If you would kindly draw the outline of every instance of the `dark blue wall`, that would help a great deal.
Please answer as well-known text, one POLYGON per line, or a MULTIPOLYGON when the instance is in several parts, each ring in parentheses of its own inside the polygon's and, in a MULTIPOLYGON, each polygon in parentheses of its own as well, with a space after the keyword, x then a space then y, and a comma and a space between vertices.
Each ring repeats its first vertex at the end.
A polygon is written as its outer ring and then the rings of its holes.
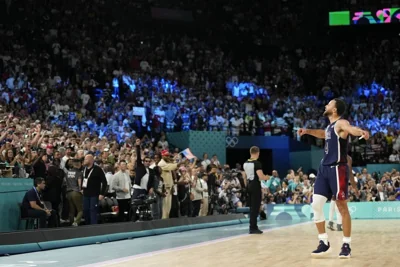
POLYGON ((243 136, 239 137, 227 137, 226 142, 227 148, 234 149, 248 149, 252 146, 257 146, 261 149, 272 149, 272 154, 273 168, 277 170, 282 177, 286 175, 287 171, 290 167, 290 158, 289 154, 290 150, 289 142, 289 138, 285 136, 271 136, 267 137, 263 136, 243 136))
POLYGON ((311 145, 289 138, 289 146, 290 152, 306 151, 310 151, 311 149, 311 145))

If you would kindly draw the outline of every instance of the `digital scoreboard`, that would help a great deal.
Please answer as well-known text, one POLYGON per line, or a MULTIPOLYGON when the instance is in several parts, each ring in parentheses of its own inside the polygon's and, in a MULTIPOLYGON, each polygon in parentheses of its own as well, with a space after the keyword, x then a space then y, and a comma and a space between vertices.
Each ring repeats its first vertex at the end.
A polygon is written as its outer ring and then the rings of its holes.
POLYGON ((382 8, 384 9, 379 9, 367 11, 343 11, 329 12, 329 26, 341 26, 358 25, 381 24, 396 24, 400 22, 400 8, 382 8))

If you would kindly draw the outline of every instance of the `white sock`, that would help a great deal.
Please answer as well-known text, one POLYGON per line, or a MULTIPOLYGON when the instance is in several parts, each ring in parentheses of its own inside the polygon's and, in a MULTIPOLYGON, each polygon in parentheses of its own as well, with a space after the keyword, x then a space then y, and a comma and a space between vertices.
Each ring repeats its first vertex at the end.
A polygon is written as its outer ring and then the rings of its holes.
POLYGON ((350 244, 351 242, 351 237, 343 237, 343 243, 345 243, 350 244))
POLYGON ((319 240, 321 240, 326 244, 324 245, 328 245, 328 234, 326 233, 322 234, 319 234, 318 236, 319 240))

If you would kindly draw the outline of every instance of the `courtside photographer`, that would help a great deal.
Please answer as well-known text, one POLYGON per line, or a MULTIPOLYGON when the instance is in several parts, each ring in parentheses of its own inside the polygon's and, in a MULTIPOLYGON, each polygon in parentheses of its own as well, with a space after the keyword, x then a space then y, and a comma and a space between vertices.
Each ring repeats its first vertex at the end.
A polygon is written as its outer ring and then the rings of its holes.
POLYGON ((229 206, 232 206, 232 208, 242 207, 242 202, 240 201, 241 191, 241 187, 239 179, 231 173, 226 173, 223 180, 222 181, 221 186, 221 190, 219 194, 219 199, 220 199, 224 200, 225 204, 229 206))

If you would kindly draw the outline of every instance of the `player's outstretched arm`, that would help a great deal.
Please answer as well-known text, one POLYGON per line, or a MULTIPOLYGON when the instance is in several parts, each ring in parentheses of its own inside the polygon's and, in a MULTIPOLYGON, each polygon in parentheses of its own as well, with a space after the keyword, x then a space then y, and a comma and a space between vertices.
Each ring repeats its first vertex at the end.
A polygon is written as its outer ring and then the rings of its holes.
POLYGON ((369 138, 369 132, 357 127, 353 126, 351 126, 349 122, 346 120, 339 120, 337 124, 339 132, 340 131, 344 131, 351 135, 363 138, 366 140, 370 139, 369 138))
POLYGON ((305 135, 306 134, 311 135, 317 138, 321 139, 325 139, 325 130, 317 129, 306 129, 302 128, 298 130, 298 134, 301 136, 305 135))

